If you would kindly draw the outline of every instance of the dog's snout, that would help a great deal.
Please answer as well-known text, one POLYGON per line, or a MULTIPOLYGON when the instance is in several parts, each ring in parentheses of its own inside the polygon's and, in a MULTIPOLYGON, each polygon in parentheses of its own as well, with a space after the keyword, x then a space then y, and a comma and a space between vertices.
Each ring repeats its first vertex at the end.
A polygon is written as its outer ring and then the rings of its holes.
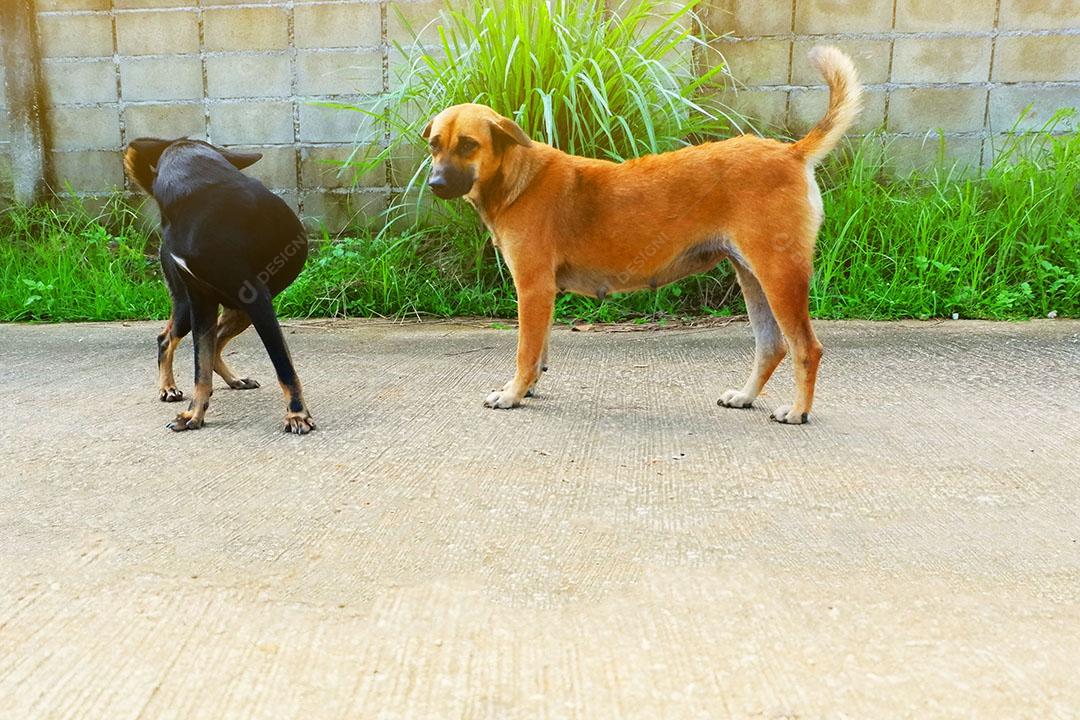
POLYGON ((433 172, 428 179, 428 187, 437 191, 446 188, 447 184, 445 178, 441 173, 433 172))
POLYGON ((444 199, 449 199, 459 197, 468 193, 473 185, 474 180, 471 172, 456 167, 452 165, 440 165, 433 168, 427 182, 428 186, 437 197, 444 199))

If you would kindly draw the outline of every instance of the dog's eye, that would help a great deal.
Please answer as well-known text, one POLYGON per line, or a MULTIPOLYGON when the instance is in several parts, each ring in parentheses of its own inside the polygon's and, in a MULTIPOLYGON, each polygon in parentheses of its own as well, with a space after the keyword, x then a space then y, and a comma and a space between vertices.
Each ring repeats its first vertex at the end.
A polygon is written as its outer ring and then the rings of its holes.
POLYGON ((465 156, 469 155, 479 147, 479 143, 469 138, 463 138, 458 142, 457 149, 458 154, 465 156))

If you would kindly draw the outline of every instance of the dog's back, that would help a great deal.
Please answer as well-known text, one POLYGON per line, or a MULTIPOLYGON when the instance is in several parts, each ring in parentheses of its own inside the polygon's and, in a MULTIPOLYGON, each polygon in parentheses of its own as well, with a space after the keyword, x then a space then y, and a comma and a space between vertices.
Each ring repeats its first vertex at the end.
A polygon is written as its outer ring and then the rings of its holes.
POLYGON ((254 153, 239 153, 216 147, 200 141, 183 139, 175 141, 141 138, 130 143, 125 155, 125 168, 130 178, 155 199, 161 211, 165 244, 190 263, 206 259, 218 264, 231 264, 264 275, 271 290, 275 294, 289 284, 299 272, 307 255, 306 233, 300 221, 286 203, 257 180, 239 171, 262 157, 254 153))

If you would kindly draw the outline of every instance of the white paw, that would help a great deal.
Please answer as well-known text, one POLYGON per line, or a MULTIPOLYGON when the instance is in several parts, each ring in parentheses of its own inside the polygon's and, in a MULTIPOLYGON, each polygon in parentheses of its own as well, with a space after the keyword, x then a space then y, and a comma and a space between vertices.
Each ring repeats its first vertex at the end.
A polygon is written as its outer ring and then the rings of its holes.
POLYGON ((792 406, 783 405, 777 407, 772 413, 770 419, 783 424, 799 425, 807 422, 808 413, 794 413, 792 406))
POLYGON ((492 392, 484 401, 483 406, 494 409, 508 409, 520 406, 521 396, 514 393, 506 389, 501 390, 492 392))
POLYGON ((730 389, 724 392, 718 400, 717 404, 723 407, 734 408, 747 408, 752 406, 754 398, 747 394, 737 390, 730 389))

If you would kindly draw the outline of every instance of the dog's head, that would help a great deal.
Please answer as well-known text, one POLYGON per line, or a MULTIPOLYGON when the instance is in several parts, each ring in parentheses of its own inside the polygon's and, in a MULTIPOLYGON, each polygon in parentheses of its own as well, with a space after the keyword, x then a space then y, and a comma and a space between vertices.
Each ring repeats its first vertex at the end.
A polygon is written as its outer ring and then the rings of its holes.
POLYGON ((168 140, 153 138, 137 138, 129 143, 124 155, 125 170, 130 179, 146 192, 151 195, 158 164, 166 150, 175 145, 186 145, 215 152, 235 168, 243 169, 253 164, 263 156, 259 153, 234 152, 202 141, 183 138, 168 140))
POLYGON ((427 184, 435 194, 444 200, 467 195, 476 184, 485 182, 497 172, 507 151, 515 146, 528 147, 533 143, 517 124, 484 105, 463 104, 450 107, 436 115, 423 130, 422 137, 428 142, 432 157, 432 169, 427 184))

